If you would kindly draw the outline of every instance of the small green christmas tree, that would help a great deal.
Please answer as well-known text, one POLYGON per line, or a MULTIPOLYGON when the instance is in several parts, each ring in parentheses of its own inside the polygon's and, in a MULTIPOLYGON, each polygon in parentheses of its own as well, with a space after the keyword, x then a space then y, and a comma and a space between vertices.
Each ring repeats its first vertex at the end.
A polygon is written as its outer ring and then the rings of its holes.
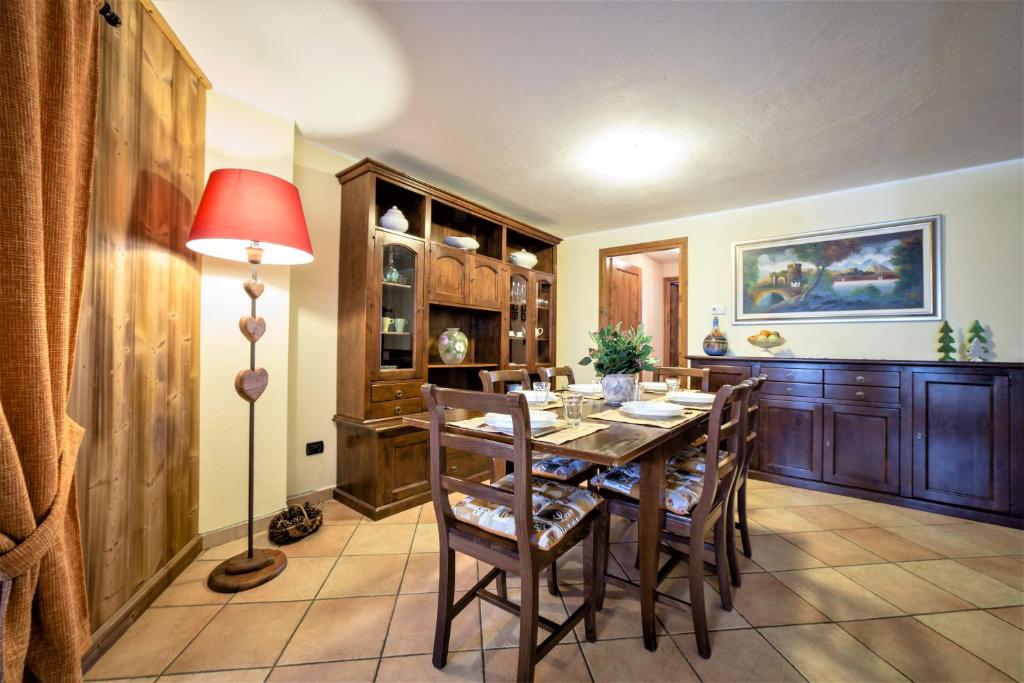
POLYGON ((941 354, 939 359, 940 361, 949 362, 955 361, 955 357, 952 355, 956 350, 954 344, 955 340, 952 334, 953 331, 948 322, 949 321, 943 321, 940 332, 938 352, 941 354))
POLYGON ((986 360, 988 353, 987 345, 988 341, 985 335, 985 331, 979 321, 975 320, 968 330, 967 342, 969 359, 974 362, 982 362, 986 360))

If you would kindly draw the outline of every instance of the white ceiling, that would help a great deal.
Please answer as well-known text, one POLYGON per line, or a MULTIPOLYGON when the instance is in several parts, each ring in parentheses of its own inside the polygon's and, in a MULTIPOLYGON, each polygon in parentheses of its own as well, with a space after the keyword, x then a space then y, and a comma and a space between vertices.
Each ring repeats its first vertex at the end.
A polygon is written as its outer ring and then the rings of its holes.
POLYGON ((678 263, 679 253, 679 249, 669 249, 671 250, 666 250, 647 252, 643 252, 643 255, 646 256, 659 263, 666 264, 674 264, 678 263))
POLYGON ((353 156, 371 156, 563 236, 818 193, 1024 156, 1024 3, 1014 2, 403 2, 352 4, 336 0, 289 2, 158 0, 159 8, 218 89, 295 120, 303 134, 353 156), (680 144, 683 159, 657 179, 618 184, 595 176, 580 160, 589 141, 622 124, 660 133, 680 144))

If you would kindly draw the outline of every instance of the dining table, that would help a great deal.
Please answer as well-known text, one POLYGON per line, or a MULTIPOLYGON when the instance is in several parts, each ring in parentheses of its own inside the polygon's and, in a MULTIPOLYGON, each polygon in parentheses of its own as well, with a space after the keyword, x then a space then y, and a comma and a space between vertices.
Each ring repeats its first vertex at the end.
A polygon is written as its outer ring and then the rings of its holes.
MULTIPOLYGON (((639 462, 639 519, 638 528, 639 582, 613 577, 616 584, 639 591, 644 645, 652 653, 657 647, 655 613, 662 534, 666 460, 706 432, 708 413, 704 410, 686 410, 682 419, 672 421, 669 427, 601 420, 589 416, 618 408, 602 399, 593 398, 584 403, 582 422, 599 423, 608 427, 561 444, 549 443, 535 439, 531 447, 536 454, 566 456, 608 468, 619 466, 635 461, 639 462)), ((450 410, 446 421, 451 431, 511 444, 513 437, 499 432, 488 432, 451 424, 483 415, 463 410, 450 410)), ((426 412, 404 416, 402 424, 430 431, 430 417, 426 412)), ((550 409, 561 417, 561 407, 550 409)))

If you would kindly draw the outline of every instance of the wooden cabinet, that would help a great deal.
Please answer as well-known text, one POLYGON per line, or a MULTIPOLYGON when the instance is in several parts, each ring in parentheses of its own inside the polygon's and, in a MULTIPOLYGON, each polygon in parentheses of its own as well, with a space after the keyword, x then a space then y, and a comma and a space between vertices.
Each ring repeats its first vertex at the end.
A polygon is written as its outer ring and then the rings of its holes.
POLYGON ((473 306, 498 310, 502 308, 506 297, 505 292, 506 267, 500 262, 494 259, 473 256, 471 260, 468 303, 473 306))
POLYGON ((803 479, 822 480, 822 405, 818 403, 794 401, 783 401, 768 397, 762 393, 760 408, 758 450, 759 448, 758 467, 765 471, 803 479))
POLYGON ((968 372, 948 373, 914 372, 913 377, 913 438, 913 496, 922 499, 1007 513, 1010 505, 1010 402, 1008 377, 973 374, 968 372))
POLYGON ((688 357, 694 367, 710 367, 712 389, 764 373, 769 378, 762 393, 758 448, 751 466, 756 477, 993 522, 1021 526, 1024 519, 1024 363, 965 363, 747 358, 688 357))
POLYGON ((424 247, 423 242, 379 229, 374 235, 374 304, 370 309, 381 310, 381 316, 368 320, 373 356, 369 369, 372 380, 389 380, 421 378, 425 375, 423 357, 419 350, 423 332, 423 299, 424 247))
POLYGON ((466 303, 469 295, 470 273, 470 263, 471 255, 465 251, 435 243, 430 245, 430 278, 429 297, 431 302, 441 303, 462 304, 466 303))
POLYGON ((823 481, 872 490, 894 493, 899 492, 900 413, 898 409, 835 404, 824 406, 823 421, 823 481))

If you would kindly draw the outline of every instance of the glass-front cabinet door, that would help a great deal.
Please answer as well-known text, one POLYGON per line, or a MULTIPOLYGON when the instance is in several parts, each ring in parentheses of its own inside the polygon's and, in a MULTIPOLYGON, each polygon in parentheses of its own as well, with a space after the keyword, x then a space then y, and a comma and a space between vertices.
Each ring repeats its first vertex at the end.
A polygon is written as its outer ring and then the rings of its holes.
POLYGON ((554 276, 533 271, 531 275, 531 299, 530 304, 534 311, 532 332, 534 344, 534 356, 531 363, 534 368, 554 366, 555 350, 553 345, 555 320, 554 309, 554 276))
POLYGON ((395 379, 418 378, 423 376, 421 346, 423 299, 423 261, 424 247, 423 242, 378 229, 375 234, 375 250, 376 272, 374 280, 378 289, 379 315, 376 325, 376 351, 377 363, 373 371, 373 379, 395 379))
POLYGON ((528 271, 512 268, 509 277, 509 305, 507 338, 508 350, 508 363, 509 367, 528 366, 530 354, 528 348, 532 335, 530 328, 531 322, 529 300, 531 285, 528 271))

